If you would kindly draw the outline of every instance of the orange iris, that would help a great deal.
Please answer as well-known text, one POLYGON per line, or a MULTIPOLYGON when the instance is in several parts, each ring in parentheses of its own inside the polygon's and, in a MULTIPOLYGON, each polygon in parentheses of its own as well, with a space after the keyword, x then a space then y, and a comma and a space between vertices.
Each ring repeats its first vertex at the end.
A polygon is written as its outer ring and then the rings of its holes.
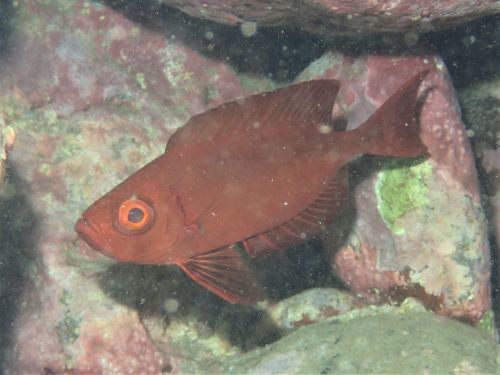
POLYGON ((142 200, 135 198, 131 198, 124 201, 120 206, 118 212, 118 223, 121 228, 129 232, 140 232, 149 228, 153 221, 154 217, 154 210, 150 205, 142 200))

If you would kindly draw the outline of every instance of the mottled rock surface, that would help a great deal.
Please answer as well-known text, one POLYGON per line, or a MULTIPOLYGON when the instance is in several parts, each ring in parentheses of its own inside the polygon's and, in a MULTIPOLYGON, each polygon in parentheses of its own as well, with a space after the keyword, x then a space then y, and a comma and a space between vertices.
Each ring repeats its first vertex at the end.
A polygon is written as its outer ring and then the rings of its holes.
POLYGON ((174 6, 193 16, 227 24, 239 25, 250 30, 258 26, 290 25, 302 27, 312 32, 329 35, 367 33, 376 32, 431 31, 465 22, 475 18, 500 12, 500 4, 494 0, 475 1, 471 0, 423 1, 416 2, 411 0, 394 1, 382 0, 371 1, 357 0, 353 1, 335 0, 293 1, 285 0, 273 1, 251 0, 215 0, 211 1, 199 0, 180 1, 176 0, 162 0, 163 3, 174 6))
POLYGON ((344 316, 298 329, 275 343, 239 357, 225 359, 221 373, 272 374, 284 373, 291 374, 384 373, 495 373, 500 356, 499 347, 494 341, 480 332, 464 324, 434 315, 428 312, 402 308, 398 309, 385 307, 360 310, 350 316, 344 316))
POLYGON ((82 1, 55 1, 29 0, 19 8, 10 61, 4 63, 0 80, 0 112, 9 114, 9 123, 18 135, 11 157, 12 181, 10 198, 4 203, 8 219, 2 227, 6 244, 2 253, 2 285, 10 285, 4 336, 2 356, 6 373, 119 372, 174 372, 231 359, 232 363, 246 366, 261 354, 241 354, 279 339, 285 331, 355 309, 372 302, 400 301, 411 294, 439 313, 475 322, 489 312, 488 251, 476 177, 471 154, 445 67, 439 57, 429 54, 352 56, 331 51, 310 65, 298 78, 337 77, 343 82, 336 115, 347 120, 349 129, 356 126, 379 106, 387 96, 417 70, 429 67, 432 71, 422 88, 423 94, 430 87, 421 113, 425 140, 432 158, 393 165, 384 160, 365 158, 353 163, 353 206, 357 219, 342 222, 343 234, 335 232, 333 237, 345 239, 340 248, 332 243, 327 248, 339 277, 359 295, 310 291, 295 299, 283 299, 315 285, 310 279, 319 263, 331 278, 326 259, 313 245, 299 250, 294 268, 302 277, 284 270, 277 259, 260 261, 264 273, 273 280, 273 303, 254 309, 228 305, 185 278, 179 269, 111 264, 78 240, 72 226, 84 208, 120 181, 162 152, 169 136, 191 116, 213 106, 232 99, 276 87, 277 83, 267 78, 238 74, 223 58, 212 59, 179 38, 178 24, 160 30, 145 27, 101 4, 82 1), (402 201, 397 180, 413 181, 417 188, 402 201), (437 217, 433 205, 443 212, 437 217), (299 310, 305 302, 310 310, 299 310))

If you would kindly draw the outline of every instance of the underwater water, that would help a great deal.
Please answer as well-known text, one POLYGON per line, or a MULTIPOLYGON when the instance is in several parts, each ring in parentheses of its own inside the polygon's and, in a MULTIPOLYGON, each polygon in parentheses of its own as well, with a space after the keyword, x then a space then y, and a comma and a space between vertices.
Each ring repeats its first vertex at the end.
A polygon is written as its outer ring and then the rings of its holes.
POLYGON ((0 201, 2 216, 0 258, 0 366, 5 374, 212 373, 403 373, 426 372, 494 373, 498 362, 500 317, 498 184, 499 180, 498 128, 500 93, 500 21, 493 5, 483 18, 471 17, 431 25, 405 24, 389 16, 381 25, 355 16, 331 16, 313 11, 288 17, 289 6, 276 7, 278 19, 263 17, 274 9, 201 4, 195 1, 178 4, 181 10, 157 1, 29 1, 0 4, 0 201))

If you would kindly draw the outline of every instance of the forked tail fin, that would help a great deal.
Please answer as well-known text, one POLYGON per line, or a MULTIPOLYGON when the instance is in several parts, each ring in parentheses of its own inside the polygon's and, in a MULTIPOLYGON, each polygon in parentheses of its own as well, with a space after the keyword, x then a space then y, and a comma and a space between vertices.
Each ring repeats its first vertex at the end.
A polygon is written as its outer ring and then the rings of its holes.
POLYGON ((355 131, 361 144, 362 153, 374 155, 400 157, 415 157, 425 154, 427 150, 420 137, 420 124, 417 111, 417 96, 420 85, 424 78, 429 72, 429 70, 423 70, 409 80, 394 93, 388 99, 375 113, 358 128, 355 131))

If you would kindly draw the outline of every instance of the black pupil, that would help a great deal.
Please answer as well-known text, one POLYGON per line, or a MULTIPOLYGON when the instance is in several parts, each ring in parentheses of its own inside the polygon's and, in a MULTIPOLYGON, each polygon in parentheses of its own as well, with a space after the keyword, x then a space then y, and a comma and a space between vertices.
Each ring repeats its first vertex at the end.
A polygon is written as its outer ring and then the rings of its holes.
POLYGON ((133 208, 129 211, 128 215, 128 219, 130 222, 137 223, 141 221, 144 217, 144 212, 142 209, 138 208, 133 208))

